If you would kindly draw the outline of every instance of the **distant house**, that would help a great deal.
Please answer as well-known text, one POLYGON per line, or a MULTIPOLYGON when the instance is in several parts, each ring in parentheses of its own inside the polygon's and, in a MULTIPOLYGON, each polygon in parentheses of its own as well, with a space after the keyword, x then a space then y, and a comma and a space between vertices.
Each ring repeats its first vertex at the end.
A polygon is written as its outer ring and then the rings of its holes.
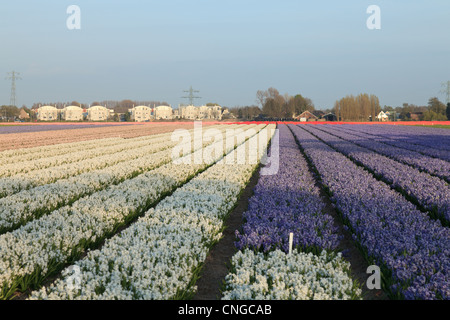
POLYGON ((384 113, 386 112, 381 111, 376 117, 377 120, 380 121, 384 122, 389 120, 389 112, 384 113))
POLYGON ((230 112, 228 108, 224 108, 222 112, 222 119, 236 119, 236 116, 231 112, 230 112))
POLYGON ((131 120, 137 122, 146 122, 151 120, 152 116, 152 110, 150 107, 146 106, 137 106, 132 109, 131 110, 131 120))
POLYGON ((23 120, 25 119, 29 119, 30 117, 30 116, 23 108, 21 109, 20 110, 19 119, 23 120))
POLYGON ((309 111, 305 111, 299 115, 293 118, 296 120, 299 120, 304 122, 309 121, 317 121, 319 118, 311 112, 309 111))
POLYGON ((419 121, 423 119, 423 112, 410 112, 412 113, 408 113, 407 116, 409 118, 412 120, 417 121, 419 121))
POLYGON ((337 121, 337 118, 335 114, 331 113, 328 113, 324 115, 323 114, 322 119, 325 119, 325 121, 337 121))
POLYGON ((313 113, 311 114, 313 114, 319 119, 321 119, 325 114, 326 113, 320 110, 315 110, 311 112, 313 113))
POLYGON ((390 121, 396 121, 400 118, 400 114, 398 112, 394 111, 389 111, 391 112, 386 112, 386 113, 388 116, 390 121))
POLYGON ((222 107, 218 105, 209 105, 197 106, 190 105, 186 106, 180 106, 178 116, 183 119, 198 120, 207 119, 222 120, 222 107))
POLYGON ((181 117, 179 113, 179 109, 173 109, 173 119, 180 119, 180 117, 181 117))
POLYGON ((68 106, 61 110, 61 117, 63 120, 70 121, 79 121, 83 120, 83 110, 81 107, 77 106, 68 106))
POLYGON ((37 119, 41 121, 53 121, 58 120, 58 110, 56 107, 52 106, 42 106, 37 109, 37 119))
POLYGON ((88 116, 88 120, 91 121, 107 121, 110 116, 110 112, 106 107, 102 106, 91 106, 88 110, 87 108, 88 116))
POLYGON ((187 105, 189 106, 180 106, 179 109, 179 114, 180 118, 192 120, 194 120, 198 118, 198 108, 192 105, 187 105))
POLYGON ((162 119, 172 119, 173 115, 173 110, 171 106, 167 106, 161 105, 163 106, 158 106, 155 108, 154 109, 154 115, 155 119, 159 120, 162 119))

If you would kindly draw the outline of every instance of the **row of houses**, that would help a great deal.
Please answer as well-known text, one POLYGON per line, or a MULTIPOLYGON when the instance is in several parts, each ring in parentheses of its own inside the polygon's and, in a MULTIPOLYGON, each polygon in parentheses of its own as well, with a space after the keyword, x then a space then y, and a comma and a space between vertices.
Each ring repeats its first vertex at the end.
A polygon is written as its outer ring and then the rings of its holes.
POLYGON ((187 106, 181 106, 177 109, 173 109, 169 106, 160 106, 153 108, 146 106, 138 106, 128 110, 131 116, 131 120, 136 122, 149 121, 154 119, 159 120, 184 119, 191 120, 221 120, 224 113, 221 106, 216 105, 214 106, 196 106, 191 105, 187 106))
POLYGON ((102 106, 93 106, 87 109, 82 108, 78 106, 68 106, 62 109, 59 109, 53 106, 40 106, 36 111, 36 116, 37 120, 44 121, 54 121, 58 120, 75 121, 81 121, 85 119, 92 121, 103 121, 108 120, 113 112, 113 110, 107 108, 102 106))
MULTIPOLYGON (((146 106, 137 106, 128 110, 131 121, 140 122, 145 122, 153 120, 167 120, 178 119, 201 120, 205 119, 218 120, 222 120, 222 107, 218 106, 181 106, 175 110, 170 106, 156 106, 152 107, 146 106)), ((109 109, 103 106, 92 106, 88 108, 82 108, 78 106, 68 106, 62 109, 59 109, 53 106, 41 106, 36 111, 36 119, 42 121, 53 121, 57 120, 76 121, 88 120, 89 121, 104 121, 112 118, 115 114, 113 109, 109 109)))
MULTIPOLYGON (((299 115, 293 118, 296 120, 304 122, 309 121, 337 121, 337 117, 333 113, 329 113, 325 114, 325 113, 319 110, 313 111, 306 111, 299 115)), ((398 119, 398 114, 394 112, 385 111, 381 111, 375 118, 376 121, 384 122, 398 119)), ((369 116, 369 120, 371 120, 370 118, 369 116)))

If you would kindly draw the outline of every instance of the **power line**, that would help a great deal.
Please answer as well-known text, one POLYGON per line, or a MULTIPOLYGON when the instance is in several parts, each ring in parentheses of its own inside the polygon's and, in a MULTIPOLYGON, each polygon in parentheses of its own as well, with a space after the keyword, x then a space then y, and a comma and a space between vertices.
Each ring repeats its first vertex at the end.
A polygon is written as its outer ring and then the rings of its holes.
POLYGON ((194 99, 199 99, 202 97, 196 96, 193 94, 196 93, 201 92, 197 90, 193 90, 192 85, 189 90, 182 91, 190 94, 187 96, 182 97, 182 98, 189 99, 190 105, 194 105, 194 99))
POLYGON ((21 80, 20 74, 19 72, 11 71, 13 72, 8 72, 7 75, 6 80, 11 80, 11 88, 10 105, 12 106, 16 106, 16 80, 21 80))

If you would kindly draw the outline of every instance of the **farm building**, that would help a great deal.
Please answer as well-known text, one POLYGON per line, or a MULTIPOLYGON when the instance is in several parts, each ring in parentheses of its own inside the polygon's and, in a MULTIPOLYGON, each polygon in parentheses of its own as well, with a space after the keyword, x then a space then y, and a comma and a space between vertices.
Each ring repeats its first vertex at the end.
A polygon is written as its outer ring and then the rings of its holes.
POLYGON ((23 120, 26 119, 30 119, 30 115, 22 108, 20 110, 19 119, 23 120))
POLYGON ((410 112, 412 113, 408 113, 407 116, 409 118, 412 120, 417 121, 419 121, 423 119, 423 112, 410 112))
POLYGON ((68 106, 61 110, 61 116, 62 120, 71 121, 78 121, 83 120, 83 110, 81 107, 77 106, 68 106))
POLYGON ((88 120, 91 121, 104 121, 108 119, 110 115, 110 112, 106 107, 102 106, 92 106, 87 110, 88 114, 88 120))
POLYGON ((382 111, 377 115, 376 119, 379 121, 380 121, 384 122, 389 120, 389 115, 382 111))
POLYGON ((299 115, 295 117, 294 118, 294 119, 302 121, 317 121, 319 118, 311 112, 309 111, 305 111, 299 115))
POLYGON ((313 114, 319 119, 321 119, 325 114, 326 113, 320 110, 315 110, 310 112, 312 112, 312 114, 313 114))
POLYGON ((37 119, 41 121, 53 121, 58 120, 58 110, 56 107, 52 106, 42 106, 37 109, 37 119))
POLYGON ((146 106, 137 106, 131 109, 131 120, 137 122, 143 122, 150 121, 152 117, 152 110, 150 107, 146 106))
POLYGON ((324 121, 338 121, 338 120, 335 114, 331 113, 328 113, 322 116, 322 118, 326 120, 324 121))

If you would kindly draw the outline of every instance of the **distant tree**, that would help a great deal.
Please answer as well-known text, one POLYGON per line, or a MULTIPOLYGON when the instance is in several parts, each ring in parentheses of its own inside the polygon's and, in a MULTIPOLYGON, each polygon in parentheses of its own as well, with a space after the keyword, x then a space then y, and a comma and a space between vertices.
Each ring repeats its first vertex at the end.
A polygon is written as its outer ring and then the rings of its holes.
POLYGON ((370 118, 374 120, 381 110, 378 97, 374 95, 369 95, 364 93, 357 96, 349 95, 335 102, 333 110, 338 119, 342 121, 368 121, 370 118))
POLYGON ((31 110, 24 105, 23 105, 21 109, 23 109, 26 113, 30 114, 31 110))
POLYGON ((429 110, 423 113, 423 120, 428 121, 443 121, 447 120, 447 116, 443 114, 434 112, 435 111, 429 110))
POLYGON ((281 95, 277 89, 272 87, 265 91, 258 90, 256 95, 257 99, 256 100, 261 106, 261 112, 266 116, 272 118, 291 118, 302 113, 307 110, 312 112, 314 109, 314 105, 310 99, 306 98, 299 94, 292 96, 287 93, 281 95))
POLYGON ((15 106, 3 105, 0 108, 0 116, 4 118, 4 120, 9 121, 14 120, 15 117, 19 116, 20 112, 20 109, 15 106))
POLYGON ((84 106, 84 105, 77 101, 73 101, 69 104, 72 106, 77 106, 83 108, 84 106))
POLYGON ((256 95, 257 99, 256 100, 258 104, 259 102, 260 107, 263 108, 266 100, 267 98, 267 93, 266 91, 258 90, 256 95))
POLYGON ((422 112, 423 113, 427 111, 429 107, 425 106, 418 106, 413 104, 403 103, 402 107, 399 107, 398 111, 399 115, 400 118, 404 120, 411 120, 410 115, 412 113, 422 112))
POLYGON ((270 87, 267 91, 266 93, 267 97, 267 98, 271 98, 274 99, 281 95, 280 94, 278 90, 276 88, 270 87))
POLYGON ((263 113, 268 116, 272 118, 278 118, 283 116, 283 110, 284 98, 280 96, 273 98, 271 97, 267 98, 267 99, 262 110, 263 113))
POLYGON ((300 94, 298 94, 293 97, 292 97, 288 103, 292 105, 294 110, 293 111, 295 115, 298 115, 306 111, 314 111, 314 105, 310 99, 304 97, 300 94))
POLYGON ((137 105, 137 103, 136 102, 132 100, 126 99, 127 100, 123 100, 120 102, 120 106, 127 109, 128 111, 128 109, 132 109, 133 107, 137 105))
POLYGON ((433 112, 437 114, 444 115, 446 116, 446 108, 445 104, 440 101, 439 100, 437 97, 432 97, 434 98, 430 98, 428 102, 428 110, 433 112))
POLYGON ((369 98, 370 100, 371 108, 370 112, 370 116, 372 120, 376 118, 376 116, 380 113, 381 109, 379 101, 379 99, 377 96, 372 94, 369 98))
POLYGON ((450 120, 450 103, 448 103, 447 106, 446 111, 447 119, 450 120))
POLYGON ((258 106, 254 105, 249 106, 237 107, 236 107, 229 109, 229 112, 235 116, 237 118, 245 120, 252 120, 261 114, 261 110, 258 106))

